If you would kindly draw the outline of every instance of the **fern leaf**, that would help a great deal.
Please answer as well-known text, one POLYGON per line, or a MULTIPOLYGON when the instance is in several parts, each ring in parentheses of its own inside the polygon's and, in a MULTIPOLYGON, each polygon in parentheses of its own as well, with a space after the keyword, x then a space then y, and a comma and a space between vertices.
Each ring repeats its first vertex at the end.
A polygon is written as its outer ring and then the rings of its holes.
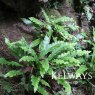
POLYGON ((66 22, 74 22, 73 18, 68 17, 64 16, 62 17, 61 17, 55 20, 55 23, 66 22))
POLYGON ((39 48, 41 50, 46 50, 47 49, 50 42, 50 38, 46 35, 39 48))
POLYGON ((53 50, 55 51, 51 52, 53 53, 49 55, 49 60, 51 60, 58 56, 59 55, 63 52, 67 50, 73 50, 75 45, 77 44, 75 43, 64 43, 64 44, 60 46, 56 49, 53 50))
POLYGON ((51 62, 58 64, 67 64, 64 60, 60 59, 55 59, 51 62))
POLYGON ((36 40, 30 43, 30 48, 36 47, 38 44, 39 46, 39 44, 41 41, 41 39, 36 39, 36 40))
POLYGON ((77 55, 78 56, 88 55, 91 51, 83 50, 76 50, 75 52, 77 55))
POLYGON ((84 73, 88 68, 87 69, 86 65, 81 65, 77 71, 76 72, 76 78, 80 77, 80 75, 84 73))
MULTIPOLYGON (((73 57, 65 56, 67 57, 60 58, 60 60, 63 60, 65 65, 68 66, 79 66, 80 63, 81 65, 81 61, 80 60, 73 57)), ((58 60, 59 60, 59 59, 58 58, 58 60)))
POLYGON ((52 51, 52 50, 56 49, 65 43, 63 42, 65 41, 59 41, 55 42, 49 45, 48 49, 52 51))
POLYGON ((40 26, 44 26, 44 23, 37 19, 33 17, 28 18, 34 23, 40 26))
POLYGON ((49 83, 42 79, 39 81, 44 85, 48 87, 50 87, 49 83))
POLYGON ((54 52, 51 53, 53 54, 50 54, 48 58, 49 60, 49 61, 53 59, 58 56, 62 51, 63 53, 64 48, 65 47, 61 46, 57 49, 56 48, 54 52))
POLYGON ((36 92, 39 86, 40 78, 33 75, 32 74, 31 80, 32 84, 34 87, 34 92, 36 92))
POLYGON ((38 92, 43 95, 50 95, 48 93, 43 87, 39 86, 38 88, 38 92))
POLYGON ((24 61, 25 62, 32 62, 36 60, 32 57, 30 56, 24 56, 18 61, 20 62, 24 61))
POLYGON ((32 55, 33 57, 37 58, 36 52, 31 48, 27 47, 23 46, 25 47, 22 46, 21 48, 24 52, 28 52, 27 53, 32 55))
POLYGON ((5 38, 5 42, 9 47, 10 43, 10 42, 8 38, 5 38))
POLYGON ((6 74, 4 76, 5 78, 10 77, 11 78, 16 76, 21 75, 24 73, 22 72, 19 70, 20 71, 13 70, 11 71, 10 71, 6 74))
POLYGON ((23 36, 20 41, 17 42, 22 46, 28 46, 28 44, 25 39, 23 36))
POLYGON ((42 9, 42 12, 46 20, 46 22, 50 23, 50 20, 48 16, 45 11, 45 10, 42 9))
POLYGON ((30 20, 25 18, 21 18, 21 19, 25 24, 30 25, 31 25, 31 21, 30 20))
POLYGON ((40 58, 41 58, 47 54, 47 53, 51 52, 55 49, 56 49, 64 43, 63 41, 59 41, 55 42, 51 44, 48 45, 46 49, 41 51, 40 54, 40 58))
POLYGON ((45 70, 41 65, 40 69, 40 73, 41 77, 45 77, 44 76, 46 72, 45 70))
POLYGON ((62 59, 63 58, 70 55, 70 51, 62 53, 59 55, 58 54, 58 58, 62 59))
POLYGON ((6 65, 13 66, 22 67, 24 66, 16 62, 12 61, 8 61, 4 58, 0 58, 0 65, 6 65))
POLYGON ((45 71, 46 71, 46 73, 49 68, 49 63, 47 58, 46 60, 42 61, 41 60, 41 64, 45 71))
POLYGON ((58 83, 64 86, 65 90, 67 93, 67 95, 70 95, 71 93, 71 88, 70 84, 66 81, 65 82, 64 78, 60 79, 58 79, 58 83))

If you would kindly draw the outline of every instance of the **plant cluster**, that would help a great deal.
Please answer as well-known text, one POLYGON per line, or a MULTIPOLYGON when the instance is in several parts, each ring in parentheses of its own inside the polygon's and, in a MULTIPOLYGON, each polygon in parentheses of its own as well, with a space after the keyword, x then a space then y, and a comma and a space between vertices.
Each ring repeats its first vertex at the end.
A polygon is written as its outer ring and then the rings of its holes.
MULTIPOLYGON (((86 63, 85 60, 87 59, 90 52, 90 51, 83 50, 81 46, 79 44, 79 40, 75 35, 74 37, 73 32, 78 30, 78 27, 73 19, 68 17, 62 16, 64 17, 58 18, 57 18, 53 16, 49 17, 43 9, 42 11, 44 16, 44 20, 39 20, 33 17, 29 18, 30 23, 34 28, 37 32, 37 39, 36 39, 30 43, 26 43, 28 42, 23 38, 21 40, 14 42, 9 42, 11 41, 7 38, 5 38, 5 42, 12 53, 17 59, 17 61, 11 61, 7 60, 4 58, 0 58, 0 65, 8 65, 12 69, 2 76, 6 79, 9 78, 7 79, 13 78, 18 76, 22 79, 21 80, 20 84, 23 85, 24 89, 28 91, 26 92, 31 92, 31 91, 35 93, 37 92, 43 95, 49 95, 50 93, 48 89, 51 89, 51 82, 48 81, 56 81, 59 86, 60 84, 60 89, 65 88, 65 92, 69 95, 71 94, 71 89, 70 85, 68 81, 64 79, 64 75, 59 78, 53 77, 53 80, 52 78, 52 74, 58 71, 67 70, 67 68, 71 68, 74 67, 76 68, 74 72, 76 73, 78 79, 78 77, 87 70, 87 66, 84 64, 86 63), (12 68, 15 67, 15 70, 13 69, 12 68)), ((54 94, 52 90, 50 94, 54 94)))

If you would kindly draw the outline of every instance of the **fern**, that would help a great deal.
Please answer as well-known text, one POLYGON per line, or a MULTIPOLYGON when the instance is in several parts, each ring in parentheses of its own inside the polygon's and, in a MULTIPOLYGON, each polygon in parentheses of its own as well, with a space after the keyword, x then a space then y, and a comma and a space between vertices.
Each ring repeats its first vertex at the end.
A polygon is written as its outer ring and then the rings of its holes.
POLYGON ((43 87, 39 86, 38 91, 40 93, 43 95, 50 95, 48 93, 43 87))
POLYGON ((60 54, 65 51, 69 49, 73 50, 76 43, 71 43, 67 44, 69 43, 64 43, 64 44, 60 46, 52 52, 53 53, 49 56, 49 60, 51 60, 55 58, 60 54))
POLYGON ((50 42, 50 38, 46 35, 39 48, 41 50, 46 50, 47 49, 50 42))
POLYGON ((21 62, 23 61, 28 62, 32 62, 36 60, 32 57, 30 56, 24 56, 18 61, 21 62))
POLYGON ((40 80, 40 78, 33 75, 32 74, 31 80, 32 84, 34 87, 34 92, 36 92, 37 91, 40 80))
POLYGON ((11 71, 10 71, 4 75, 5 78, 10 77, 11 78, 16 76, 24 74, 23 73, 23 72, 19 70, 20 71, 13 70, 11 71))
POLYGON ((30 48, 36 47, 36 46, 40 44, 41 40, 40 38, 38 39, 37 39, 30 43, 30 48))
POLYGON ((81 65, 77 71, 76 72, 76 76, 77 78, 81 76, 81 74, 83 74, 88 68, 87 69, 86 65, 81 65))
POLYGON ((67 64, 67 62, 61 59, 55 59, 51 62, 56 63, 56 65, 61 64, 67 64))
POLYGON ((71 22, 75 23, 75 20, 74 22, 73 18, 68 17, 65 16, 55 19, 55 23, 66 22, 71 22))
POLYGON ((67 95, 70 95, 71 93, 71 87, 69 83, 62 78, 58 80, 58 83, 64 86, 65 90, 67 93, 67 95))
POLYGON ((55 49, 57 49, 60 45, 64 43, 63 41, 58 41, 51 44, 48 44, 46 48, 47 49, 43 49, 41 50, 39 58, 41 58, 47 54, 47 53, 51 52, 55 49))
POLYGON ((40 80, 40 81, 42 85, 49 87, 50 87, 49 83, 47 82, 43 79, 40 80))
POLYGON ((0 58, 0 65, 6 65, 13 66, 22 67, 24 66, 14 61, 8 61, 4 58, 0 58))
POLYGON ((42 12, 45 18, 47 23, 50 23, 50 18, 49 17, 43 9, 42 8, 42 12))
POLYGON ((34 23, 41 26, 44 26, 44 23, 37 19, 33 17, 28 18, 34 23))
POLYGON ((49 68, 49 62, 47 58, 46 60, 42 61, 41 62, 42 67, 44 68, 45 72, 47 72, 49 68))
MULTIPOLYGON (((21 68, 16 68, 16 70, 9 70, 9 71, 5 76, 6 78, 10 77, 9 78, 15 77, 19 75, 26 80, 22 81, 24 86, 26 85, 26 81, 28 78, 27 84, 29 84, 29 88, 27 85, 27 89, 31 89, 30 88, 31 86, 32 88, 33 86, 35 94, 37 92, 43 95, 49 95, 49 94, 46 90, 46 88, 50 87, 49 83, 45 80, 47 77, 48 75, 52 80, 52 72, 54 72, 54 73, 59 70, 60 71, 68 69, 68 68, 73 66, 76 70, 76 67, 82 67, 76 72, 80 72, 80 75, 86 71, 86 70, 85 66, 81 66, 86 62, 83 61, 87 60, 87 55, 89 55, 90 51, 82 50, 82 48, 77 48, 78 42, 78 38, 71 34, 71 32, 77 30, 78 28, 76 25, 76 24, 72 18, 66 17, 57 18, 53 16, 51 17, 48 16, 42 8, 42 10, 43 14, 46 20, 47 21, 42 21, 37 19, 33 17, 29 18, 32 24, 35 28, 40 33, 39 38, 38 38, 30 43, 30 45, 23 37, 21 40, 14 42, 9 42, 11 41, 7 38, 5 38, 5 42, 12 53, 17 59, 19 63, 12 61, 8 61, 3 58, 0 58, 0 63, 1 65, 16 66, 21 68), (69 24, 65 22, 70 22, 69 24), (22 65, 23 64, 25 65, 22 65)), ((64 87, 66 91, 69 95, 71 92, 71 88, 69 84, 66 80, 57 78, 56 77, 55 81, 64 87)), ((26 88, 25 86, 24 90, 26 88)), ((94 59, 93 60, 94 62, 94 59)))

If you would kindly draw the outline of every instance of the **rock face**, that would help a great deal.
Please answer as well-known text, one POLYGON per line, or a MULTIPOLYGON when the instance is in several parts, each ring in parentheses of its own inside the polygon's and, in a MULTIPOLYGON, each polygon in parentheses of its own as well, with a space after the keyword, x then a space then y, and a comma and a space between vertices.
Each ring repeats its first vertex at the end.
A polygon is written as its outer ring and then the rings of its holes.
POLYGON ((10 52, 7 47, 4 40, 5 38, 5 37, 10 39, 11 41, 15 41, 19 40, 23 37, 28 41, 26 42, 31 42, 33 38, 33 37, 32 33, 31 35, 28 33, 26 32, 29 31, 27 32, 32 31, 32 29, 24 24, 20 21, 16 19, 8 19, 6 20, 0 21, 0 57, 4 57, 8 59, 12 59, 13 57, 10 53, 10 52), (19 28, 20 27, 22 28, 19 28))
POLYGON ((2 2, 7 6, 11 8, 16 11, 16 12, 22 16, 34 16, 35 14, 36 13, 41 9, 39 8, 41 4, 42 3, 37 0, 1 0, 0 2, 2 2))

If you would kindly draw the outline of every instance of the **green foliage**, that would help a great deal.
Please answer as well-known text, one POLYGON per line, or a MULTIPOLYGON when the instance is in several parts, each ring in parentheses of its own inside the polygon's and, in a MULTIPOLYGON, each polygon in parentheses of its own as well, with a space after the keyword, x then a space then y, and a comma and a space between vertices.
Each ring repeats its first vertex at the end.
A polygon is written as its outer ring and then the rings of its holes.
POLYGON ((87 70, 91 72, 94 77, 95 73, 95 28, 93 26, 93 34, 92 32, 93 36, 91 40, 86 40, 87 43, 92 46, 91 51, 92 51, 89 56, 90 61, 87 62, 91 64, 87 65, 89 70, 87 70))
POLYGON ((31 79, 32 84, 34 87, 34 92, 36 92, 37 91, 40 79, 39 77, 32 76, 31 79))
MULTIPOLYGON (((39 38, 33 41, 32 41, 29 45, 23 37, 21 40, 14 42, 10 42, 10 40, 6 38, 5 37, 5 42, 11 51, 13 55, 15 55, 18 60, 18 62, 8 61, 3 58, 0 59, 0 64, 11 66, 15 66, 19 67, 15 70, 11 70, 6 74, 3 76, 6 78, 10 77, 11 78, 19 75, 26 80, 27 78, 28 80, 28 84, 31 84, 27 88, 29 91, 30 87, 34 87, 34 93, 38 92, 42 94, 43 95, 49 95, 48 91, 47 91, 46 87, 50 88, 51 84, 46 81, 47 76, 49 76, 51 80, 52 78, 52 72, 56 72, 58 70, 60 71, 69 67, 80 67, 82 68, 77 71, 78 74, 79 72, 80 76, 82 72, 86 70, 86 68, 82 67, 85 63, 84 61, 86 57, 89 53, 89 51, 83 50, 81 48, 77 48, 78 43, 78 39, 70 33, 72 32, 78 29, 78 28, 76 25, 76 24, 72 18, 66 17, 57 18, 53 16, 49 17, 43 9, 42 11, 45 18, 45 21, 42 21, 37 19, 33 17, 29 18, 36 29, 40 31, 45 30, 45 34, 44 32, 40 33, 39 38), (26 77, 24 76, 28 74, 30 74, 26 77), (83 59, 82 61, 79 59, 83 59)), ((55 78, 52 80, 56 80, 58 84, 63 85, 64 89, 65 87, 65 92, 69 93, 67 94, 69 95, 71 93, 71 89, 70 85, 67 81, 63 79, 58 77, 59 78, 55 78)), ((24 85, 26 84, 24 83, 23 83, 24 85)))
POLYGON ((64 86, 66 90, 65 90, 67 93, 67 95, 70 95, 71 91, 71 87, 69 83, 63 79, 59 79, 58 82, 59 84, 64 85, 64 86))
POLYGON ((19 70, 18 71, 14 70, 11 71, 9 71, 6 75, 5 73, 4 77, 10 77, 11 78, 16 76, 24 74, 23 73, 23 72, 19 70))
POLYGON ((51 16, 49 17, 46 12, 42 9, 42 12, 44 16, 45 20, 46 21, 42 21, 37 19, 33 17, 30 17, 29 20, 31 21, 31 25, 35 27, 38 33, 39 32, 41 34, 40 37, 43 36, 44 33, 48 35, 46 36, 51 36, 52 35, 53 39, 54 38, 58 38, 56 39, 60 38, 61 40, 61 38, 65 40, 71 40, 73 36, 73 35, 70 34, 70 32, 75 31, 78 29, 78 25, 77 27, 76 23, 72 18, 64 16, 59 18, 54 17, 56 16, 51 16), (57 33, 57 36, 55 36, 51 34, 55 34, 56 35, 57 33))
POLYGON ((4 91, 8 93, 12 92, 12 84, 8 82, 7 83, 4 79, 2 80, 1 78, 0 82, 0 86, 4 89, 4 91))
POLYGON ((24 66, 14 61, 10 61, 12 62, 5 60, 7 59, 1 58, 0 59, 0 65, 8 65, 20 67, 24 66))
POLYGON ((84 73, 88 68, 87 69, 86 65, 81 65, 77 71, 76 72, 76 76, 77 78, 81 76, 80 75, 84 73))

